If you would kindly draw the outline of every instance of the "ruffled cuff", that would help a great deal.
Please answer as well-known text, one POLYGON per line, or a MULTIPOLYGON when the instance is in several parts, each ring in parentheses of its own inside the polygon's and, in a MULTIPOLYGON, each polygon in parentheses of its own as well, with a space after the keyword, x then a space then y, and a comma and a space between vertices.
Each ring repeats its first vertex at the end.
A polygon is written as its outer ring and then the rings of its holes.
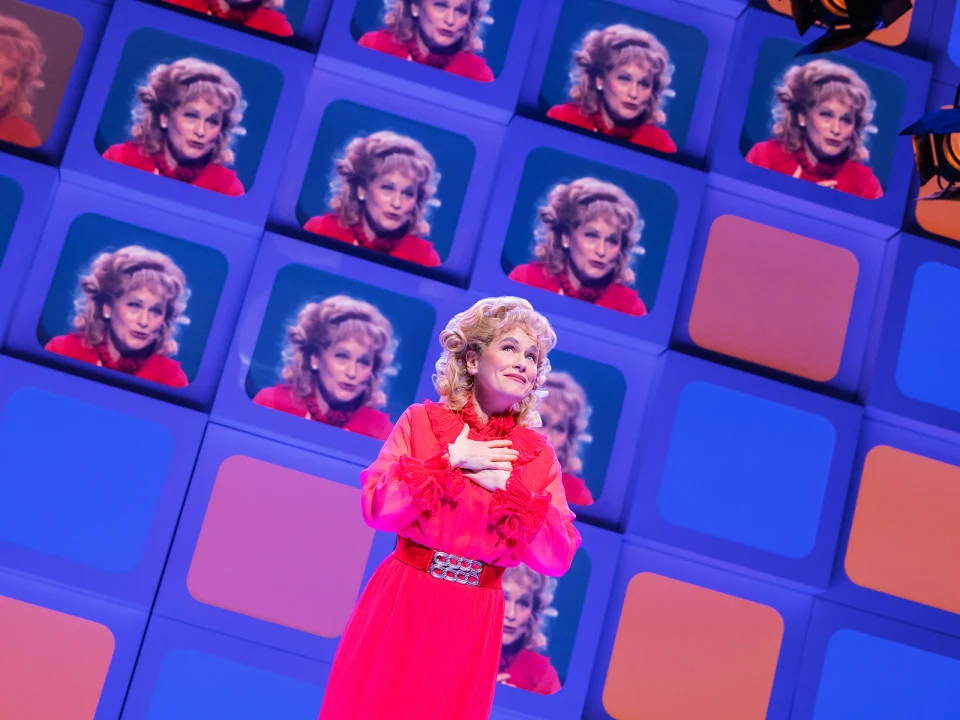
POLYGON ((536 493, 527 488, 519 478, 518 468, 515 468, 504 490, 495 491, 490 503, 489 510, 494 528, 510 545, 530 542, 544 524, 552 499, 551 493, 545 491, 536 493))
POLYGON ((464 489, 464 481, 460 469, 451 467, 447 449, 444 448, 425 460, 421 460, 404 455, 398 457, 399 467, 398 477, 407 484, 416 501, 427 511, 434 512, 438 509, 442 501, 454 502, 458 500, 464 489))

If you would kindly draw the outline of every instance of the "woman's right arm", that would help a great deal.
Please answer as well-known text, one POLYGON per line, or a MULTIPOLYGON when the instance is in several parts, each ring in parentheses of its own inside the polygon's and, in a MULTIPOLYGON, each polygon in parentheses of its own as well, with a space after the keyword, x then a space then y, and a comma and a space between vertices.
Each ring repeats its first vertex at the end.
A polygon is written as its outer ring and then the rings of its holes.
POLYGON ((447 447, 443 447, 431 456, 422 460, 412 456, 412 426, 410 418, 414 408, 409 408, 400 418, 385 442, 376 461, 361 474, 363 516, 366 523, 379 531, 398 532, 407 527, 426 511, 435 512, 443 499, 456 500, 463 491, 464 483, 460 470, 451 468, 447 447))

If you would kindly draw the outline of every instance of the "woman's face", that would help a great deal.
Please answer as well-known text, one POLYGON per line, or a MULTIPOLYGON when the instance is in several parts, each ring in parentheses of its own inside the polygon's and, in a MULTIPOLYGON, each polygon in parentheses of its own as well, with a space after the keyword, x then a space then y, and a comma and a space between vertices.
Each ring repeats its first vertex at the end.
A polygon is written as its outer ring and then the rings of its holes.
POLYGON ((416 180, 406 173, 398 169, 378 176, 368 185, 365 197, 365 206, 367 218, 373 230, 379 234, 395 232, 409 224, 416 210, 417 192, 416 180))
POLYGON ((551 402, 549 394, 546 399, 538 408, 543 425, 535 430, 546 437, 552 447, 558 452, 564 448, 569 438, 569 424, 565 413, 559 403, 551 402))
POLYGON ((470 17, 470 5, 472 0, 421 0, 413 5, 414 9, 419 8, 418 19, 420 33, 427 45, 439 49, 447 48, 461 41, 465 34, 470 17))
POLYGON ((167 141, 168 147, 176 160, 189 162, 199 160, 213 151, 222 128, 223 110, 219 103, 212 103, 204 98, 196 98, 177 107, 169 118, 161 116, 167 123, 167 141))
POLYGON ((581 224, 574 229, 572 235, 566 237, 568 242, 569 260, 581 278, 588 280, 602 280, 615 270, 621 246, 621 232, 618 224, 613 223, 613 218, 598 217, 581 224))
POLYGON ((628 123, 636 120, 646 113, 653 91, 653 77, 648 67, 632 62, 622 65, 607 72, 603 78, 602 95, 606 109, 612 120, 617 123, 628 123))
POLYGON ((328 398, 338 403, 349 403, 355 401, 367 390, 373 372, 374 354, 369 342, 361 338, 346 338, 329 346, 319 356, 317 369, 318 380, 328 398))
POLYGON ((477 390, 492 406, 505 409, 522 400, 529 394, 537 374, 539 350, 535 338, 520 327, 508 330, 494 339, 483 353, 470 359, 467 365, 476 370, 475 385, 477 390))
POLYGON ((505 578, 502 582, 502 586, 504 598, 504 614, 503 645, 509 645, 524 637, 528 630, 528 626, 533 612, 533 594, 526 585, 519 583, 512 579, 505 578))
POLYGON ((836 157, 848 151, 852 143, 855 129, 855 112, 848 101, 840 98, 830 98, 817 104, 808 115, 799 117, 804 120, 806 141, 816 156, 827 159, 836 157))
POLYGON ((139 353, 151 346, 158 338, 162 330, 165 317, 166 298, 146 286, 125 293, 110 305, 108 322, 112 339, 117 350, 122 354, 139 353))
POLYGON ((20 64, 17 59, 4 54, 0 54, 0 113, 6 110, 16 95, 20 87, 22 76, 22 69, 20 64))

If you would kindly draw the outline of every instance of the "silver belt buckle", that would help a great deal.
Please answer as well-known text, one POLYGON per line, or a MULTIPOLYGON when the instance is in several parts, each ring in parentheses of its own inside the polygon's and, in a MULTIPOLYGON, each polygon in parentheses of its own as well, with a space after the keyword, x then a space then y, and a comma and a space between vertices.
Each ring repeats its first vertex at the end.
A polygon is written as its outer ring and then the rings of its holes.
POLYGON ((429 572, 432 577, 469 586, 479 586, 480 576, 484 564, 478 561, 442 552, 436 551, 433 556, 432 562, 429 572))

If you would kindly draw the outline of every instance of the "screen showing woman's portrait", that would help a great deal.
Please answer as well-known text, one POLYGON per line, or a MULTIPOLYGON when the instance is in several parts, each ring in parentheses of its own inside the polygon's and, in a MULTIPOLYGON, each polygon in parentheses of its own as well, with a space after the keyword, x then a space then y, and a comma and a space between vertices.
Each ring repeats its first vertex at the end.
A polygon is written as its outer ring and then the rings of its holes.
POLYGON ((24 2, 0 3, 0 141, 28 148, 40 147, 47 140, 52 130, 83 36, 83 28, 75 18, 24 2))
POLYGON ((395 421, 411 401, 416 390, 434 323, 433 307, 417 300, 303 266, 288 265, 277 274, 247 378, 247 392, 255 404, 312 421, 382 440, 388 436, 395 421), (317 294, 317 288, 329 287, 331 294, 317 294))
POLYGON ((537 573, 524 565, 509 568, 503 573, 502 584, 504 599, 504 622, 498 683, 544 695, 554 694, 560 690, 567 674, 590 574, 589 554, 581 551, 575 557, 569 571, 560 580, 537 573))
POLYGON ((282 76, 273 65, 150 29, 140 29, 129 35, 99 126, 95 144, 104 159, 231 197, 242 196, 252 186, 282 85, 282 76))
POLYGON ((278 37, 290 37, 295 33, 287 14, 287 6, 295 3, 305 7, 303 0, 273 0, 162 0, 166 3, 223 21, 278 37))
POLYGON ((38 340, 48 352, 173 388, 187 387, 197 373, 227 273, 227 261, 219 251, 97 215, 90 214, 77 217, 69 230, 37 330, 38 340))
POLYGON ((500 263, 512 281, 634 316, 646 315, 655 300, 678 203, 675 191, 667 184, 547 148, 538 148, 528 155, 500 263), (571 175, 579 170, 584 175, 571 175))
POLYGON ((575 0, 564 2, 539 93, 539 103, 547 118, 610 139, 667 153, 675 153, 686 139, 707 51, 707 40, 699 29, 602 0, 575 0))
POLYGON ((0 175, 0 265, 1 267, 23 202, 24 195, 22 187, 16 180, 0 175))
POLYGON ((502 69, 521 0, 357 0, 351 26, 354 38, 363 47, 480 82, 493 82, 502 69))
POLYGON ((337 101, 327 106, 297 205, 298 222, 309 232, 367 250, 428 267, 439 266, 450 250, 472 170, 475 150, 471 141, 463 136, 346 101, 337 101), (366 128, 379 128, 369 133, 366 128))
POLYGON ((831 54, 810 59, 793 57, 799 44, 776 38, 767 41, 761 50, 740 147, 748 163, 817 185, 871 200, 883 197, 893 158, 906 91, 902 78, 894 73, 831 54))

